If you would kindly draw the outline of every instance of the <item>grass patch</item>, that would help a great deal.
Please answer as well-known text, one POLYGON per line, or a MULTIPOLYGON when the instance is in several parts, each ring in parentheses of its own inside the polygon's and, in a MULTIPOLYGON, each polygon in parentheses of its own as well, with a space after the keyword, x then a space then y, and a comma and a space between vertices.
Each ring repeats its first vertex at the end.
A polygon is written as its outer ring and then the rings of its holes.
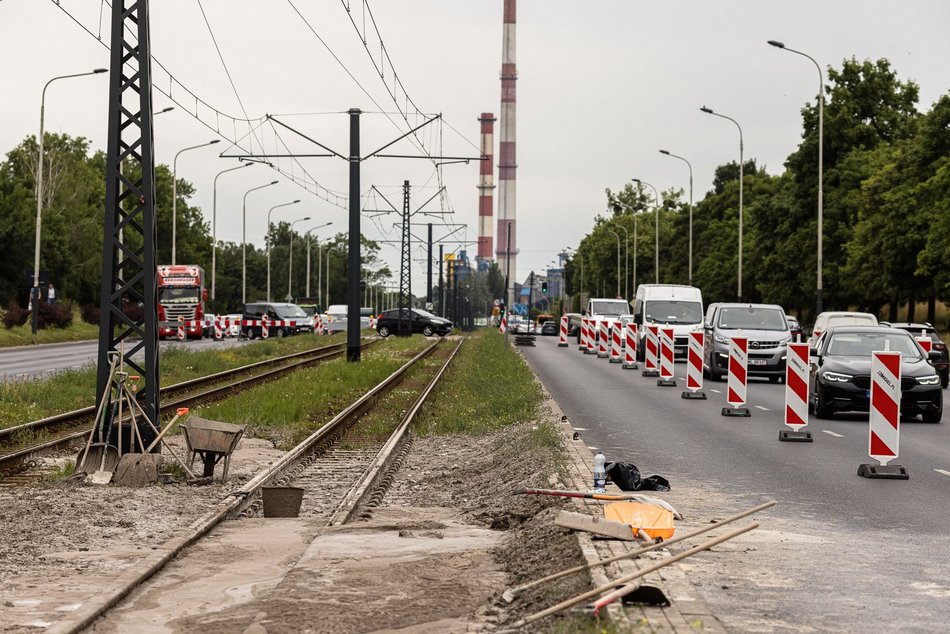
MULTIPOLYGON (((448 435, 453 434, 484 434, 516 422, 537 420, 539 407, 543 398, 541 388, 534 375, 521 356, 510 346, 506 344, 504 336, 492 329, 484 329, 468 337, 453 362, 416 420, 416 430, 422 434, 448 435)), ((543 444, 557 439, 556 430, 546 431, 539 426, 536 441, 543 444)))
POLYGON ((198 408, 194 413, 203 417, 235 424, 248 425, 244 435, 271 440, 277 448, 288 449, 297 444, 356 399, 404 364, 412 356, 431 343, 420 337, 406 338, 389 338, 376 344, 364 352, 360 363, 350 363, 340 358, 268 383, 221 402, 198 408))
MULTIPOLYGON (((96 368, 91 367, 59 372, 44 380, 22 381, 3 381, 0 385, 0 428, 5 428, 57 414, 93 405, 95 400, 96 368)), ((320 337, 301 336, 252 342, 244 345, 218 349, 197 351, 179 347, 162 350, 160 358, 160 382, 163 386, 237 367, 276 356, 322 347, 344 340, 345 334, 320 337)))
POLYGON ((75 461, 70 460, 58 466, 44 477, 44 481, 48 484, 53 485, 70 476, 75 472, 75 461))
POLYGON ((75 341, 94 340, 98 338, 99 326, 82 322, 77 308, 73 312, 74 317, 72 326, 65 328, 48 327, 40 330, 33 336, 30 320, 24 325, 8 329, 0 325, 0 347, 9 347, 36 344, 61 343, 75 341))

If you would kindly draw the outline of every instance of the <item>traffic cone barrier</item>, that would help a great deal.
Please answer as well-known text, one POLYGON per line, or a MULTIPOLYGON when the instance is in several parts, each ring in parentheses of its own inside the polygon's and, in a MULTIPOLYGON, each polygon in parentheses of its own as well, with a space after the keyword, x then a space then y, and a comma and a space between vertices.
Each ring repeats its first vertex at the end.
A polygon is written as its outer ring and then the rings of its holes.
POLYGON ((730 340, 730 354, 728 368, 727 395, 727 401, 732 407, 723 407, 720 415, 727 416, 747 417, 751 416, 751 411, 742 405, 746 404, 747 384, 748 342, 746 337, 735 337, 730 340))
POLYGON ((706 400, 706 394, 702 392, 703 376, 704 332, 700 330, 689 333, 688 339, 687 362, 687 391, 682 392, 681 397, 685 399, 695 399, 706 400))
POLYGON ((808 359, 809 353, 809 345, 802 343, 789 343, 786 356, 785 393, 785 411, 784 422, 791 430, 780 430, 779 441, 808 442, 813 442, 812 432, 802 430, 808 423, 809 365, 808 359))
POLYGON ((901 465, 888 465, 889 462, 897 458, 899 454, 901 385, 901 352, 880 351, 872 353, 869 428, 869 456, 878 461, 880 465, 860 464, 858 470, 858 475, 866 478, 909 479, 907 471, 901 465))

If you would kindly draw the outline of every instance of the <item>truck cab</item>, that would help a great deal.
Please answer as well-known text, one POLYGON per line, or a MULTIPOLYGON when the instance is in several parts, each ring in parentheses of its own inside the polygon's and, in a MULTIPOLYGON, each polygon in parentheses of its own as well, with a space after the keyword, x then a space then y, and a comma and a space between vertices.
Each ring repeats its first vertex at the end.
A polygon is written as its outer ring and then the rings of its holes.
MULTIPOLYGON (((638 327, 641 344, 646 336, 646 326, 653 325, 662 327, 671 326, 674 332, 674 354, 677 359, 686 359, 688 354, 688 338, 691 331, 703 329, 704 324, 702 294, 698 288, 684 285, 640 284, 637 289, 633 310, 634 320, 638 327)), ((644 360, 645 346, 638 345, 638 360, 644 360)))
MULTIPOLYGON (((587 305, 587 309, 583 316, 600 321, 604 321, 611 326, 616 322, 620 321, 622 317, 630 315, 631 312, 629 303, 626 300, 617 298, 589 298, 587 305)), ((577 337, 580 342, 580 334, 578 329, 577 337)))

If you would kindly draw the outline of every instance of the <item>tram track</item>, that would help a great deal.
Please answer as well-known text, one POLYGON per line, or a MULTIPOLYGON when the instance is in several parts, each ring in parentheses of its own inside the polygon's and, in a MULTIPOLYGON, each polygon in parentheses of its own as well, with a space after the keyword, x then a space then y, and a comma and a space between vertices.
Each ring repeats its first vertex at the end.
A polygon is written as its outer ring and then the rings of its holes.
MULTIPOLYGON (((346 351, 346 342, 331 345, 264 360, 160 388, 160 413, 165 414, 182 407, 192 407, 222 399, 305 367, 343 355, 346 351)), ((96 407, 90 406, 0 430, 0 481, 6 484, 33 467, 37 456, 66 450, 75 451, 89 434, 96 407)), ((372 339, 361 344, 365 348, 378 340, 372 339)))
POLYGON ((261 511, 261 489, 268 486, 292 485, 308 488, 302 514, 328 526, 343 524, 368 515, 373 505, 379 502, 395 469, 408 449, 409 431, 413 419, 451 363, 462 344, 461 340, 449 350, 439 340, 431 344, 276 461, 226 497, 215 509, 191 524, 185 533, 155 548, 132 569, 123 572, 116 586, 100 593, 71 615, 47 628, 50 633, 83 631, 143 584, 190 545, 195 544, 225 520, 259 515, 261 511), (411 370, 424 370, 419 363, 438 351, 444 358, 430 378, 423 377, 425 384, 410 390, 414 397, 390 434, 385 435, 360 429, 360 419, 404 382, 411 370))

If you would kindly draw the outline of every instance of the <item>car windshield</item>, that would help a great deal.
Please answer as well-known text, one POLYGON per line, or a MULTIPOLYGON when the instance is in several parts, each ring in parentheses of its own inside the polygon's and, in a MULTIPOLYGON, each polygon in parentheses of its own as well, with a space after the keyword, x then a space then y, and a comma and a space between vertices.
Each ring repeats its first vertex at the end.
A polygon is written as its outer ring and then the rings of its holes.
POLYGON ((627 303, 621 300, 611 300, 607 301, 593 301, 591 305, 591 313, 595 315, 614 316, 619 316, 630 312, 627 303))
POLYGON ((164 304, 185 303, 189 304, 198 303, 199 299, 199 289, 195 287, 184 288, 180 287, 166 287, 159 289, 159 302, 164 304))
POLYGON ((886 350, 885 346, 889 345, 889 351, 900 352, 904 359, 916 360, 922 358, 916 344, 908 334, 903 332, 885 333, 833 333, 827 344, 825 351, 825 356, 870 357, 873 352, 886 350))
POLYGON ((697 324, 702 322, 702 309, 700 304, 696 302, 669 300, 646 301, 645 314, 647 321, 666 324, 697 324))
POLYGON ((783 312, 773 308, 750 307, 723 308, 720 312, 718 326, 724 329, 735 330, 739 329, 760 330, 785 331, 789 329, 783 312))
POLYGON ((287 318, 305 318, 308 316, 303 310, 303 309, 296 305, 279 305, 274 307, 276 312, 280 317, 287 318))

